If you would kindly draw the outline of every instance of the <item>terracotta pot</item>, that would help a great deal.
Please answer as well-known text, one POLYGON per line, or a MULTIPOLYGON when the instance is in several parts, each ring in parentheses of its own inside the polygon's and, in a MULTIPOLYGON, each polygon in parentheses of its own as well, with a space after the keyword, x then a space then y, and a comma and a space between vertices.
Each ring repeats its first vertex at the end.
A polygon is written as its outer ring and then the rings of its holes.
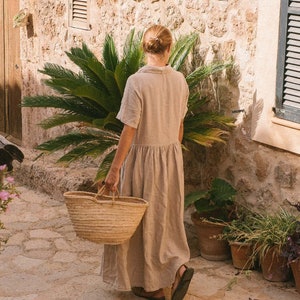
POLYGON ((215 237, 223 232, 225 225, 204 220, 200 218, 198 213, 193 213, 191 217, 195 227, 198 238, 198 247, 200 251, 201 256, 205 259, 215 261, 226 260, 230 258, 230 248, 228 242, 224 240, 219 240, 215 237))
POLYGON ((253 254, 253 249, 252 245, 248 243, 234 242, 230 242, 230 246, 232 259, 233 266, 238 269, 249 270, 254 268, 254 260, 252 256, 253 254))
POLYGON ((299 293, 300 293, 300 259, 297 259, 292 261, 291 260, 290 264, 292 271, 295 282, 296 288, 299 293))
POLYGON ((279 254, 277 248, 273 246, 270 250, 266 252, 265 256, 260 259, 260 262, 264 279, 275 282, 284 282, 289 280, 291 275, 291 270, 288 264, 287 258, 279 254))

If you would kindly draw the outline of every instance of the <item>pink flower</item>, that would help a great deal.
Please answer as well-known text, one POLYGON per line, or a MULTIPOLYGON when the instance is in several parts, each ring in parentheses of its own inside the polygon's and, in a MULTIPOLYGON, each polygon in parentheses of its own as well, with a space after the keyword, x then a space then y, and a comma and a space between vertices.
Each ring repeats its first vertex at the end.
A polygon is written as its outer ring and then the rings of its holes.
POLYGON ((1 191, 0 192, 0 199, 3 201, 7 201, 9 199, 10 195, 10 193, 4 190, 3 190, 1 191))
POLYGON ((6 165, 0 165, 0 171, 4 171, 6 169, 6 165))
POLYGON ((7 176, 5 180, 9 183, 14 183, 14 178, 10 176, 8 176, 8 178, 7 176))

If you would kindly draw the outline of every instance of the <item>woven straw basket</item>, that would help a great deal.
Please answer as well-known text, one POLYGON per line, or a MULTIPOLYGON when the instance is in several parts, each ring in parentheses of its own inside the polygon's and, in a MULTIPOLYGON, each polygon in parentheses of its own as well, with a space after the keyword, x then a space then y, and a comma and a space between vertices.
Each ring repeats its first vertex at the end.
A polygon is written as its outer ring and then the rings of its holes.
POLYGON ((88 240, 97 243, 114 245, 123 243, 133 235, 143 216, 148 205, 147 201, 141 198, 120 196, 105 196, 100 193, 95 193, 79 191, 71 191, 63 193, 71 221, 77 236, 88 240))

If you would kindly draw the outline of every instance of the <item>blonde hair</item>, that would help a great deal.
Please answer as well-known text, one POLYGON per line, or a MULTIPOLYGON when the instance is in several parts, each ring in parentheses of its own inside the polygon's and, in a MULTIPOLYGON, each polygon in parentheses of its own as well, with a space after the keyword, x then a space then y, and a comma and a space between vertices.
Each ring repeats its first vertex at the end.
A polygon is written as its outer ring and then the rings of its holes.
POLYGON ((168 47, 170 47, 172 43, 172 36, 170 30, 163 26, 159 25, 154 25, 150 27, 144 32, 142 46, 145 53, 160 54, 164 53, 168 47))

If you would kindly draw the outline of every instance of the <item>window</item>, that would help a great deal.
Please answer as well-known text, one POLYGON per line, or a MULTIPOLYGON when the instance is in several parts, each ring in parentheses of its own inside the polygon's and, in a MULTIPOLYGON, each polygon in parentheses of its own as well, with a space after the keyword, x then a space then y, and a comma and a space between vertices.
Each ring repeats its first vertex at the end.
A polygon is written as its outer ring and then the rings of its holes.
POLYGON ((253 97, 251 133, 251 138, 255 141, 292 152, 300 155, 300 127, 299 110, 300 98, 287 97, 299 93, 297 89, 300 85, 287 81, 291 78, 295 81, 300 73, 300 55, 298 59, 296 53, 300 53, 300 40, 296 39, 297 33, 288 33, 288 28, 296 27, 295 22, 290 21, 296 16, 295 11, 299 12, 300 17, 300 0, 272 0, 272 6, 270 0, 258 0, 258 15, 255 58, 254 70, 255 74, 254 82, 255 90, 253 97), (284 23, 281 17, 284 12, 284 8, 286 12, 285 17, 285 25, 286 29, 284 31, 284 23), (290 50, 297 48, 291 43, 298 44, 298 52, 290 50), (294 69, 298 70, 296 62, 299 63, 299 71, 295 73, 294 69), (296 58, 289 58, 292 53, 296 58), (288 50, 287 54, 282 48, 288 50))
POLYGON ((276 102, 275 113, 276 117, 290 121, 300 123, 300 0, 281 0, 280 20, 279 37, 277 68, 276 93, 276 102))
POLYGON ((69 0, 69 26, 81 29, 89 30, 90 29, 89 16, 89 0, 69 0))

